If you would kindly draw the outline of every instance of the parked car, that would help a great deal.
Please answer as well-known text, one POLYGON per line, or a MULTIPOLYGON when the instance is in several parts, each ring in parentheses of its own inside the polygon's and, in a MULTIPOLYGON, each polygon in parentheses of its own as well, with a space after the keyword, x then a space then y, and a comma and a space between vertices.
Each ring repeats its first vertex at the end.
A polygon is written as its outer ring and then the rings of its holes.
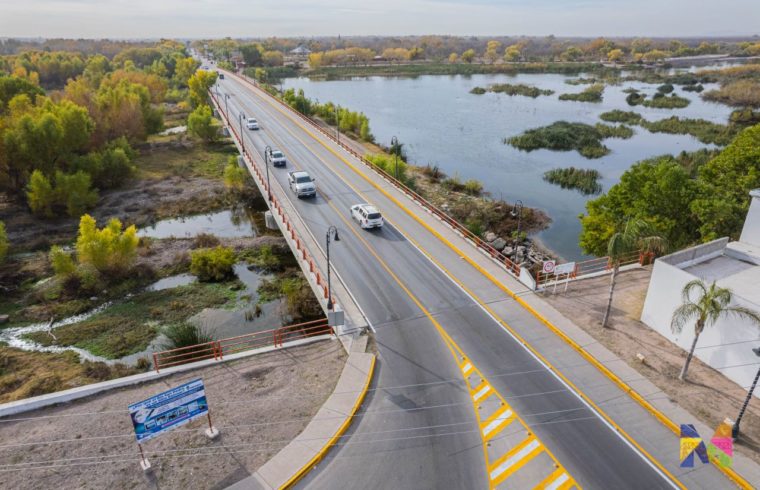
POLYGON ((358 204, 351 206, 351 217, 359 223, 363 229, 381 227, 385 224, 381 214, 374 206, 364 203, 362 204, 358 204))
POLYGON ((257 120, 254 118, 248 118, 247 121, 247 128, 250 130, 256 130, 260 129, 257 120))
POLYGON ((288 183, 290 188, 299 198, 304 197, 316 197, 316 187, 314 183, 314 179, 305 171, 294 171, 288 173, 288 183))
POLYGON ((280 166, 285 167, 287 163, 286 158, 282 151, 275 149, 270 149, 267 154, 267 158, 268 162, 275 167, 279 167, 280 166))
POLYGON ((218 78, 223 80, 225 78, 223 73, 219 73, 219 74, 218 78))

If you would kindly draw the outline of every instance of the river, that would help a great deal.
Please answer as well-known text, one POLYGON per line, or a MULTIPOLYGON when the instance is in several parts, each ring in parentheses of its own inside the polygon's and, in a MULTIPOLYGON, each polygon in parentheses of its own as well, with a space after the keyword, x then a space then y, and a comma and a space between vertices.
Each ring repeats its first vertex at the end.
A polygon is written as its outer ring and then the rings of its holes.
MULTIPOLYGON (((437 165, 447 174, 480 180, 493 197, 510 201, 521 200, 525 205, 543 209, 553 220, 552 226, 536 235, 543 244, 567 260, 577 260, 585 257, 578 245, 578 236, 581 228, 578 216, 584 212, 586 201, 594 197, 547 183, 542 178, 544 172, 552 168, 573 166, 600 170, 604 192, 617 182, 624 171, 637 161, 658 155, 696 150, 706 146, 691 136, 652 134, 641 128, 634 128, 636 134, 629 140, 607 139, 604 144, 613 151, 601 159, 589 160, 574 152, 557 152, 542 150, 525 153, 503 143, 503 138, 517 135, 528 129, 551 124, 559 120, 592 124, 599 122, 599 114, 613 109, 632 110, 625 102, 624 88, 633 87, 651 95, 656 91, 656 85, 634 82, 606 87, 602 103, 589 103, 558 100, 558 94, 580 91, 587 87, 563 83, 569 76, 550 74, 520 74, 515 76, 499 75, 392 77, 357 77, 345 80, 325 81, 296 78, 283 80, 283 88, 303 89, 307 97, 324 102, 331 101, 366 114, 377 142, 388 146, 393 135, 403 142, 411 163, 437 165), (495 83, 522 83, 556 91, 555 95, 533 98, 492 93, 473 95, 468 92, 475 86, 485 87, 495 83)), ((639 106, 633 109, 652 121, 676 114, 681 117, 705 119, 725 124, 732 108, 703 101, 698 94, 686 92, 677 87, 674 92, 693 101, 685 109, 652 109, 639 106)))

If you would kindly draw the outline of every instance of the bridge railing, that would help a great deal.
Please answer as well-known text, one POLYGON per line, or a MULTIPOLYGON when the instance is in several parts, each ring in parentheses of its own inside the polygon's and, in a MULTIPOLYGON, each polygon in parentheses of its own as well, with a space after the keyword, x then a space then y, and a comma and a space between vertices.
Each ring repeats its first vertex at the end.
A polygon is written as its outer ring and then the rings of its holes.
POLYGON ((280 327, 212 341, 195 345, 166 350, 153 353, 154 369, 158 372, 162 369, 187 363, 210 359, 223 360, 225 356, 245 351, 267 347, 283 347, 285 343, 310 337, 322 335, 334 335, 334 329, 327 324, 327 319, 323 318, 318 320, 280 327))
MULTIPOLYGON (((516 277, 520 276, 520 266, 514 262, 507 256, 499 251, 465 226, 410 188, 405 184, 371 162, 348 145, 336 138, 334 134, 323 127, 310 117, 289 106, 286 102, 264 91, 275 101, 305 121, 312 127, 359 160, 367 167, 403 192, 409 197, 418 203, 430 213, 448 225, 466 239, 470 241, 479 249, 489 255, 503 266, 508 272, 516 277)), ((256 88, 256 82, 243 75, 237 76, 256 88)))

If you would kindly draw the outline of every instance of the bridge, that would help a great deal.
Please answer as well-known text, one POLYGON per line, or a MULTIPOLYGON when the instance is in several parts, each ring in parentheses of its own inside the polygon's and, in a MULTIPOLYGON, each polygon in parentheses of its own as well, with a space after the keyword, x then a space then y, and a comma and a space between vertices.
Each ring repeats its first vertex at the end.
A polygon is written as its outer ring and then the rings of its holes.
POLYGON ((388 176, 380 174, 329 131, 321 128, 264 91, 249 79, 227 72, 211 92, 216 106, 244 157, 245 165, 269 203, 275 217, 326 310, 328 299, 346 314, 345 334, 370 328, 377 357, 374 379, 362 408, 339 443, 296 485, 306 488, 613 488, 617 489, 696 488, 728 488, 732 481, 713 464, 680 469, 678 427, 658 410, 656 398, 632 390, 641 379, 620 379, 595 357, 598 345, 581 346, 566 332, 568 323, 516 278, 514 264, 496 255, 462 228, 388 176), (364 202, 375 205, 387 221, 381 229, 363 230, 350 218, 349 207, 364 202), (317 197, 299 200, 287 187, 287 171, 304 170, 316 179, 317 197), (267 167, 263 155, 267 147, 281 149, 289 159, 286 169, 267 167), (332 283, 328 293, 325 235, 333 225, 341 239, 330 244, 332 283), (260 131, 247 130, 242 115, 258 119, 260 131))

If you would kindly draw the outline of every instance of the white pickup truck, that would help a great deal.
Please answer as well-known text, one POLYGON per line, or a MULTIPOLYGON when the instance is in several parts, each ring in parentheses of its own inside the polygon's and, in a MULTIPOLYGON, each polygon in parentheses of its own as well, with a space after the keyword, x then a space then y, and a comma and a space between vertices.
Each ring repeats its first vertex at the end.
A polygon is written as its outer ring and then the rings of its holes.
POLYGON ((316 197, 316 188, 314 181, 306 171, 294 171, 288 173, 288 183, 290 188, 299 198, 304 197, 316 197))
POLYGON ((275 167, 282 166, 282 167, 286 166, 287 162, 286 158, 282 151, 275 149, 269 150, 266 157, 269 163, 275 167))

